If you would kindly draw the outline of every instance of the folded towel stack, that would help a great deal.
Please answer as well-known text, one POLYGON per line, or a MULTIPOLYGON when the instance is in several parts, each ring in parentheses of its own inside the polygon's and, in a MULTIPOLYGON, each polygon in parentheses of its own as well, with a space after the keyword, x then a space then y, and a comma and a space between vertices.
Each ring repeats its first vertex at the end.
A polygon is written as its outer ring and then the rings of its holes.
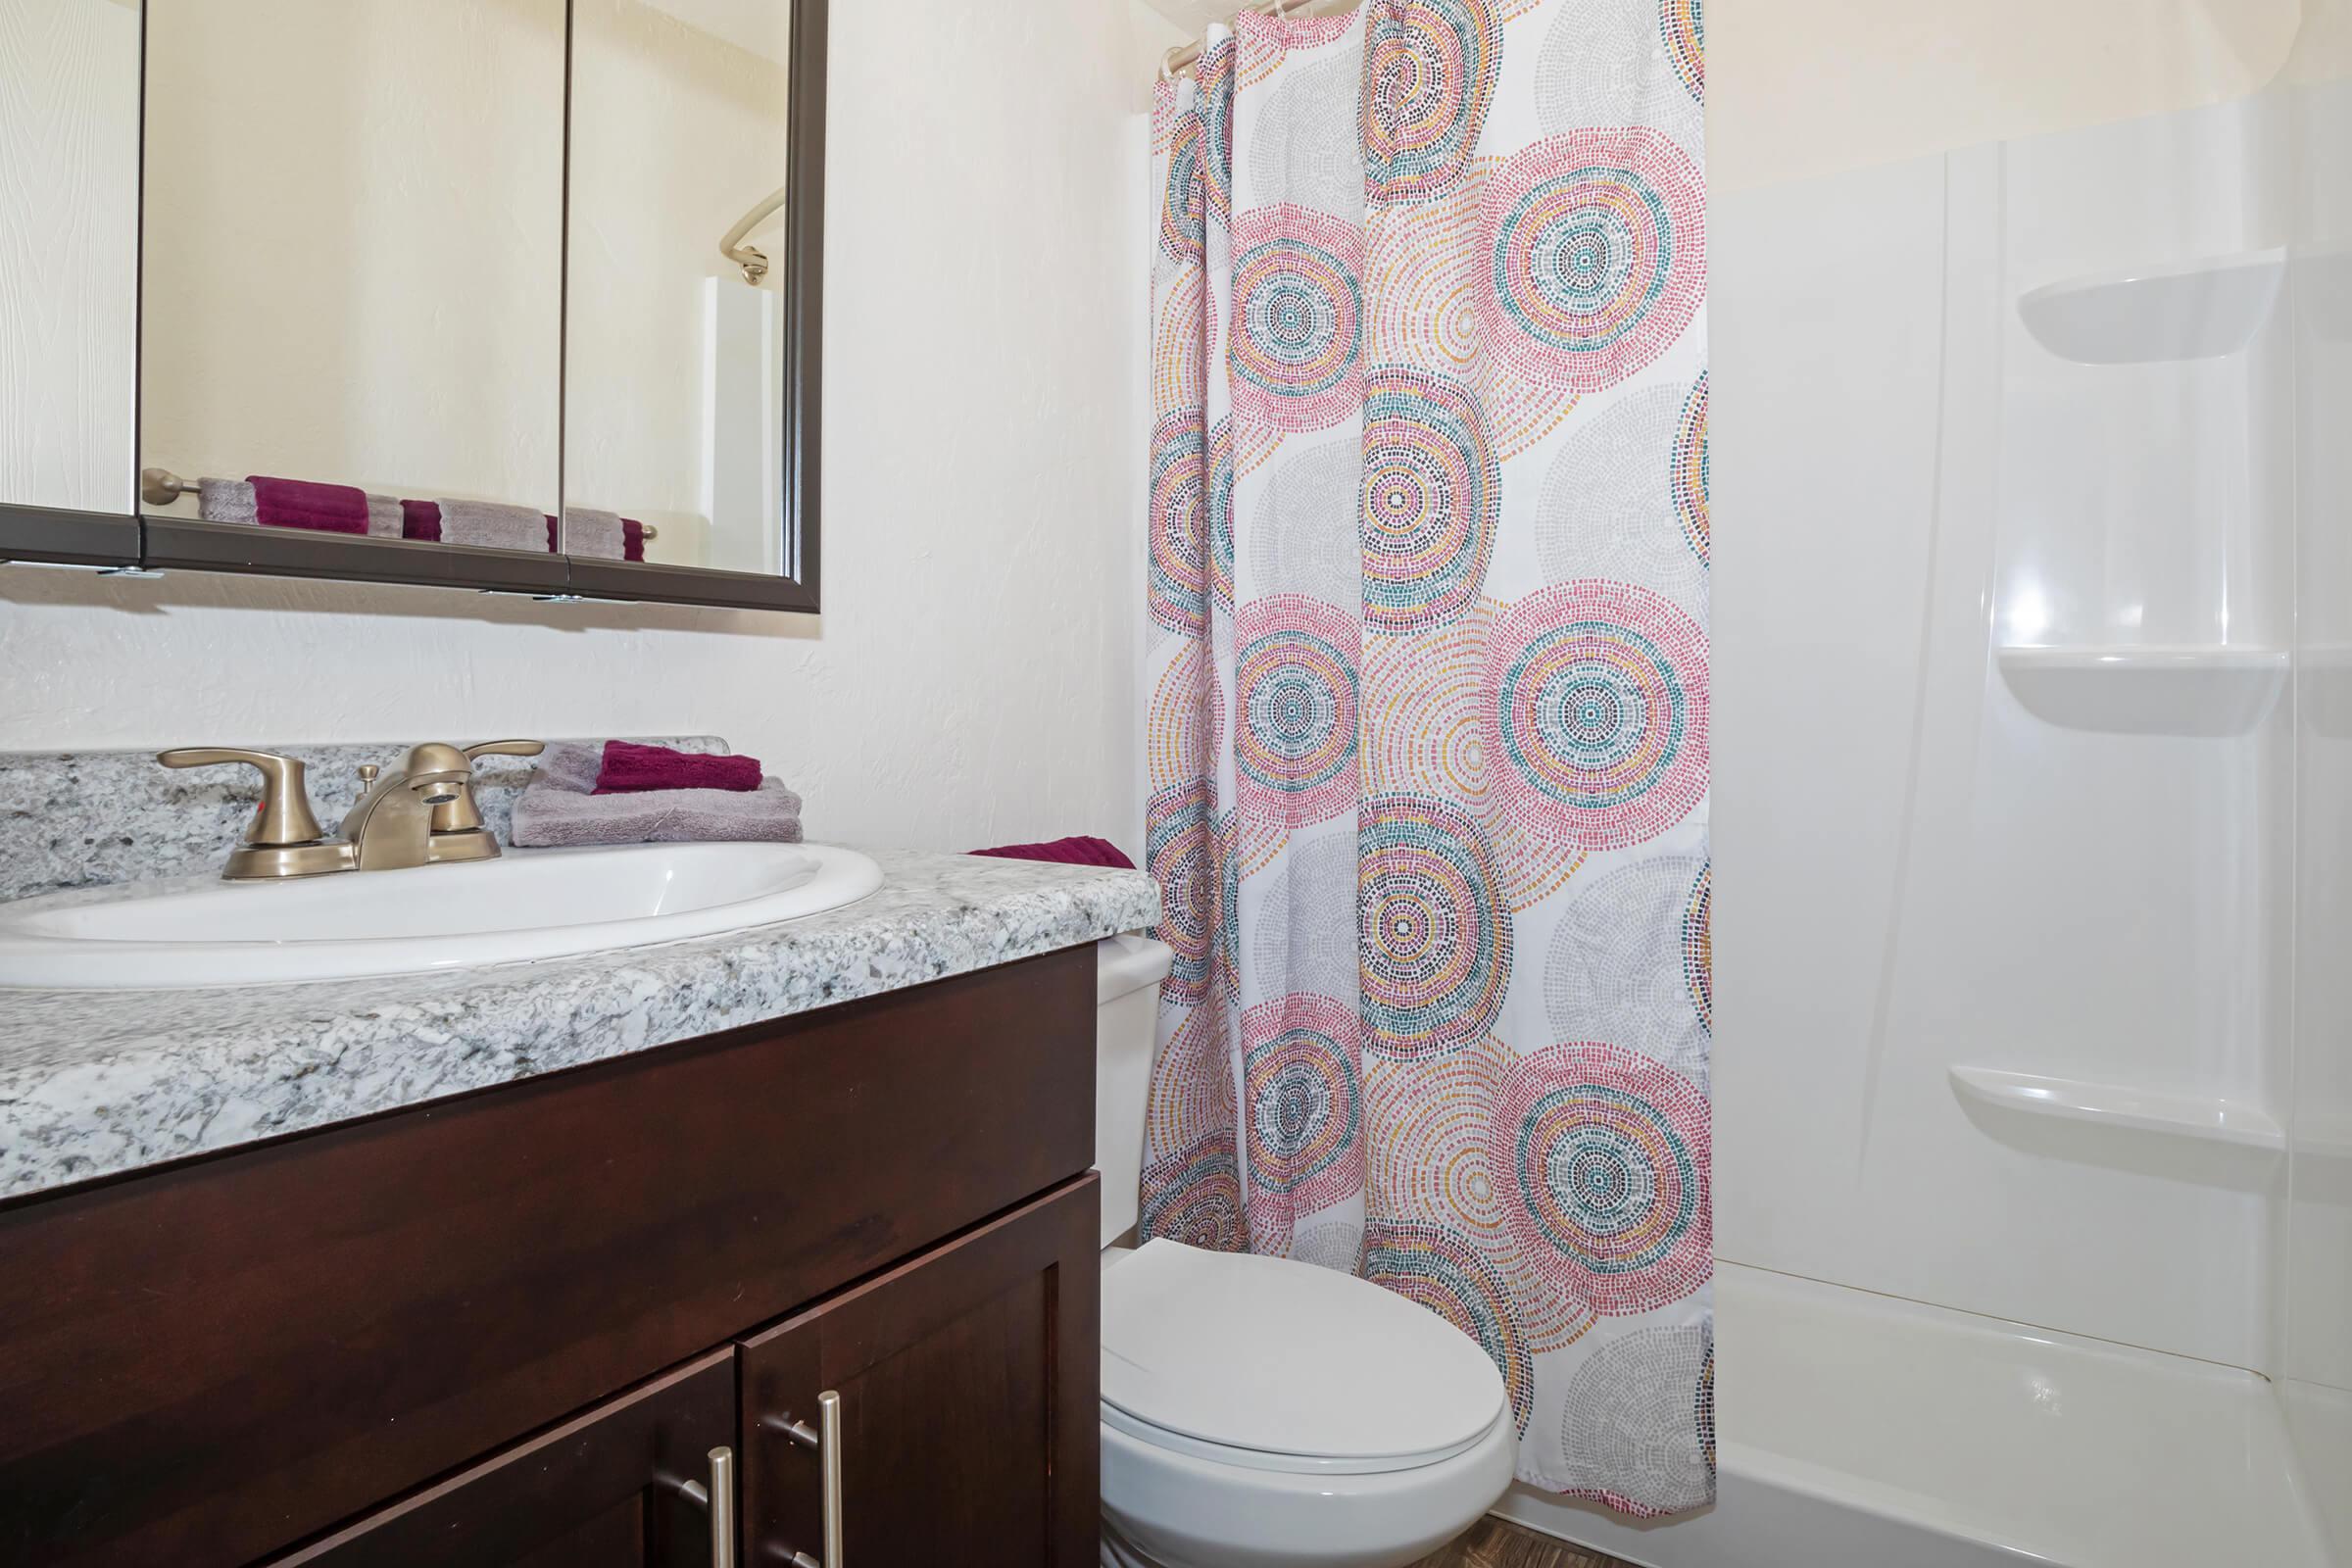
POLYGON ((198 483, 199 515, 204 521, 281 527, 527 552, 562 553, 637 563, 645 561, 646 529, 642 521, 592 509, 567 509, 568 540, 553 516, 528 507, 465 500, 405 500, 369 494, 356 487, 256 475, 243 480, 202 479, 198 483))
POLYGON ((512 840, 517 847, 536 848, 662 842, 802 842, 801 798, 776 779, 762 776, 756 759, 699 756, 622 742, 551 744, 539 760, 534 779, 514 804, 512 840), (680 787, 674 780, 693 780, 692 786, 680 787))

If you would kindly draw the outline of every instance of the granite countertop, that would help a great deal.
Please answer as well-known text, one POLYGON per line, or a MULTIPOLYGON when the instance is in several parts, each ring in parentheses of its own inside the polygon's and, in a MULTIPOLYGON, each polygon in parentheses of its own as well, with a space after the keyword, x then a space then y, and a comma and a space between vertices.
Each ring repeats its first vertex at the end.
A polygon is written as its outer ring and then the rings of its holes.
POLYGON ((1003 963, 1156 923, 1157 889, 1146 874, 953 855, 878 852, 886 883, 866 900, 804 919, 714 937, 558 960, 439 974, 217 990, 140 991, 0 990, 0 1197, 16 1197, 453 1096, 1003 963))

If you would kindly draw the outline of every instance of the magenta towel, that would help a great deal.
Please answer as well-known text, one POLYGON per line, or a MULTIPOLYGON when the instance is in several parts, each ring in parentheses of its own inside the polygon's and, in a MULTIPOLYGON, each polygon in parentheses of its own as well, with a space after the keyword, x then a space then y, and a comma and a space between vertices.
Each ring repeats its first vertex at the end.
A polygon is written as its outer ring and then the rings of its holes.
POLYGON ((263 525, 365 535, 368 532, 368 506, 367 493, 356 487, 253 475, 247 480, 255 489, 256 520, 263 525))
POLYGON ((672 749, 614 740, 606 742, 594 794, 603 795, 698 788, 744 792, 760 788, 763 767, 758 759, 739 755, 721 756, 687 754, 672 749))
POLYGON ((1133 861, 1113 844, 1098 837, 1072 836, 1050 842, 1008 846, 970 852, 977 856, 1126 869, 1135 869, 1133 861))
POLYGON ((439 543, 442 539, 441 510, 435 502, 418 500, 402 500, 404 521, 403 534, 404 539, 439 543))

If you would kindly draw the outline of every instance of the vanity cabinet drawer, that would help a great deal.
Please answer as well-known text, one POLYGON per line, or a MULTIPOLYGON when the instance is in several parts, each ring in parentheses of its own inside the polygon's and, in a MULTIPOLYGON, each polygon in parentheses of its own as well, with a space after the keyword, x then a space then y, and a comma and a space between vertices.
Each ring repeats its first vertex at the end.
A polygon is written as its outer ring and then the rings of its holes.
POLYGON ((232 1568, 301 1542, 1084 1172, 1092 1162, 1095 960, 1080 948, 105 1185, 0 1207, 0 1563, 232 1568))

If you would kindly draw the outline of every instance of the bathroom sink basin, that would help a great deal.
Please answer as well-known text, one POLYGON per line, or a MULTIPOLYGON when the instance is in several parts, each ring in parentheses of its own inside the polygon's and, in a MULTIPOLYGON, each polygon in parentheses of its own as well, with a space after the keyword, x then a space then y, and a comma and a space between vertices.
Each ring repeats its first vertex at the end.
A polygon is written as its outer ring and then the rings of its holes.
POLYGON ((879 866, 858 852, 822 846, 764 844, 678 844, 511 852, 498 860, 269 882, 163 881, 41 897, 0 906, 0 986, 74 989, 221 987, 434 971, 580 956, 742 930, 823 912, 871 894, 883 881, 879 866))

